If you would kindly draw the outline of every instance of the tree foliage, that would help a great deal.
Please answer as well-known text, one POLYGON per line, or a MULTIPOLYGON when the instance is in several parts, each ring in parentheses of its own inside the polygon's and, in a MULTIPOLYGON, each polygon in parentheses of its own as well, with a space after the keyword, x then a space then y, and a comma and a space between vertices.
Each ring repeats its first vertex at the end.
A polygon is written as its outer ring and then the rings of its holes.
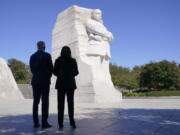
POLYGON ((158 62, 151 62, 148 64, 141 66, 136 66, 131 70, 128 68, 123 67, 111 64, 110 65, 110 71, 112 79, 113 82, 115 86, 118 86, 127 89, 145 89, 143 88, 152 89, 176 89, 180 89, 180 63, 179 65, 174 62, 170 62, 165 60, 158 62))
POLYGON ((29 66, 22 62, 13 58, 8 60, 8 65, 10 68, 12 72, 17 83, 30 83, 32 75, 31 74, 30 69, 29 71, 29 66))
POLYGON ((140 74, 140 86, 143 87, 147 87, 149 89, 177 89, 179 88, 180 80, 180 72, 178 65, 174 62, 169 62, 165 60, 164 61, 158 62, 157 63, 153 62, 150 63, 145 65, 142 69, 141 73, 140 74))
POLYGON ((135 89, 139 87, 138 77, 139 73, 139 67, 134 68, 131 72, 129 68, 126 68, 119 66, 111 64, 110 65, 110 71, 113 83, 115 84, 113 85, 120 87, 128 89, 135 89))

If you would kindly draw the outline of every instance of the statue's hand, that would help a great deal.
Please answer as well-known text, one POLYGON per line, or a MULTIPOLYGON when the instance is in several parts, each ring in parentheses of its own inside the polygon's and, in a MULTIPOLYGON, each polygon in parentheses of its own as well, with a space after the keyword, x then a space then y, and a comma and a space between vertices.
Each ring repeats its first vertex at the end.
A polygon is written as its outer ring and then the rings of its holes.
POLYGON ((97 35, 95 35, 95 40, 98 41, 102 41, 102 37, 97 35))
POLYGON ((90 40, 101 41, 102 41, 102 37, 98 35, 93 35, 91 32, 89 36, 90 40))

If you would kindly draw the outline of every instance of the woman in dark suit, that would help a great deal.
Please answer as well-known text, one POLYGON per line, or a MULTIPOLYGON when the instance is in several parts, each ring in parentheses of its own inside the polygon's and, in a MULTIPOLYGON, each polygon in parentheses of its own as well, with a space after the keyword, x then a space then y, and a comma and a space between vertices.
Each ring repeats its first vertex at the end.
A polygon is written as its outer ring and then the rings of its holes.
POLYGON ((54 69, 54 75, 57 76, 56 84, 55 88, 59 91, 57 91, 58 97, 58 120, 59 128, 63 128, 64 111, 65 95, 67 95, 68 109, 69 118, 70 122, 70 126, 74 127, 72 128, 76 128, 76 127, 74 119, 74 91, 77 87, 76 88, 75 76, 77 76, 79 74, 77 64, 75 59, 71 57, 71 51, 69 47, 68 46, 64 46, 61 51, 61 56, 56 59, 54 69))

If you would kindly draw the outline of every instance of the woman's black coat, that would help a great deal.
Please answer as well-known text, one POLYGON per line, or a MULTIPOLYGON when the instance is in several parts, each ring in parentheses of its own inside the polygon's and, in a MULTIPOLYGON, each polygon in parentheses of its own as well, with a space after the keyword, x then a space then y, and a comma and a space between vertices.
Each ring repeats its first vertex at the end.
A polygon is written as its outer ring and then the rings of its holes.
POLYGON ((57 75, 57 78, 55 88, 59 90, 63 90, 65 91, 69 90, 73 90, 77 88, 75 80, 75 76, 79 74, 76 60, 73 58, 66 58, 60 57, 56 59, 53 72, 56 77, 57 75))

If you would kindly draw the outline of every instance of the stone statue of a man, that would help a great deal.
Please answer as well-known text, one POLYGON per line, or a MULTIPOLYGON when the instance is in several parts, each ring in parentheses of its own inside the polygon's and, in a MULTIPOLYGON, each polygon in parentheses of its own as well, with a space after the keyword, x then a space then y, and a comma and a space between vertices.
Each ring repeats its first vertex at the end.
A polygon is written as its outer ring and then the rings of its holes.
POLYGON ((72 55, 77 61, 80 73, 77 78, 77 87, 79 91, 82 95, 88 93, 88 98, 85 98, 85 100, 92 100, 96 102, 102 103, 113 102, 120 102, 122 98, 121 93, 116 90, 113 85, 109 69, 109 61, 111 56, 110 53, 110 49, 109 42, 111 42, 113 38, 112 33, 108 31, 106 27, 103 24, 102 18, 102 14, 101 10, 97 9, 92 9, 81 7, 75 5, 70 7, 64 11, 59 14, 53 30, 52 45, 53 43, 52 50, 52 56, 54 60, 58 57, 62 47, 65 46, 69 46, 72 51, 72 55))
POLYGON ((94 10, 92 10, 91 18, 86 20, 85 27, 86 25, 86 29, 89 39, 89 45, 87 51, 87 55, 96 55, 105 57, 109 59, 110 57, 110 51, 108 42, 112 41, 113 37, 112 33, 108 31, 104 25, 103 26, 102 15, 101 10, 97 9, 94 10))

